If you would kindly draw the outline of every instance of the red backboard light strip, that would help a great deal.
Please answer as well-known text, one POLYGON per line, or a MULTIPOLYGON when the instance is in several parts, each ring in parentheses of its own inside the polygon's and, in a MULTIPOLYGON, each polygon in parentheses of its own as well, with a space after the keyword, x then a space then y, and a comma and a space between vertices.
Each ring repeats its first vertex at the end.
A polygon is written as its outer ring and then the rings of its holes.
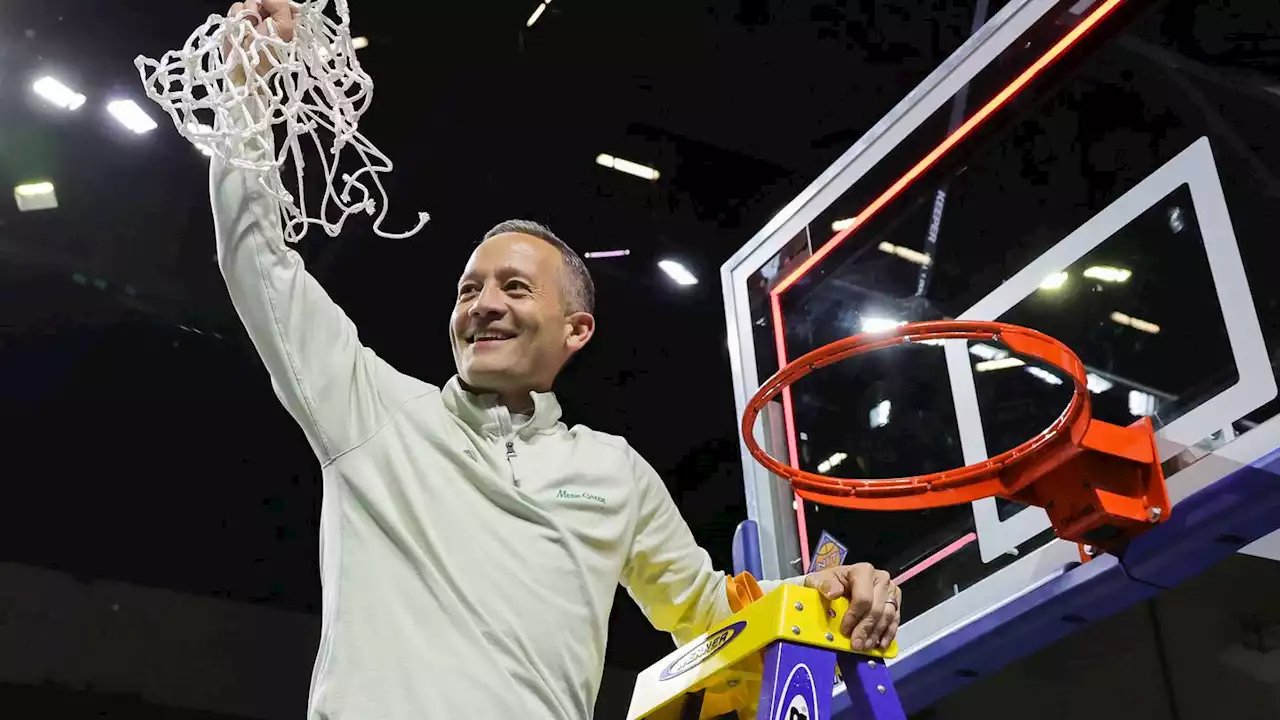
POLYGON ((924 571, 963 548, 978 540, 976 533, 970 532, 916 564, 905 570, 896 577, 892 578, 892 582, 900 586, 908 580, 924 571))
MULTIPOLYGON (((798 461, 798 445, 794 422, 791 389, 788 387, 783 389, 782 396, 783 410, 788 457, 794 467, 798 461)), ((806 517, 804 512, 803 501, 797 493, 793 493, 793 507, 796 513, 800 539, 800 556, 803 573, 808 574, 810 564, 806 517)), ((770 299, 773 323, 775 328, 782 328, 782 316, 778 295, 772 294, 770 299)), ((786 351, 784 333, 775 332, 776 350, 780 358, 786 358, 786 351)))
MULTIPOLYGON (((1124 0, 1107 0, 1077 25, 922 159, 856 216, 849 227, 839 232, 769 291, 778 365, 779 370, 789 364, 780 301, 781 294, 791 287, 860 227, 1003 106, 1121 4, 1124 0)), ((798 468, 799 457, 797 437, 790 388, 783 391, 783 414, 789 464, 798 468)), ((903 572, 900 578, 905 580, 960 550, 972 541, 964 537, 914 567, 903 572)), ((807 574, 809 567, 809 550, 804 505, 798 496, 793 496, 796 508, 803 571, 807 574)))
POLYGON ((772 289, 773 294, 780 294, 790 287, 856 230, 943 156, 1019 92, 1048 66, 1119 5, 1124 0, 1108 0, 1072 30, 928 154, 863 211, 855 216, 851 225, 836 235, 772 289))

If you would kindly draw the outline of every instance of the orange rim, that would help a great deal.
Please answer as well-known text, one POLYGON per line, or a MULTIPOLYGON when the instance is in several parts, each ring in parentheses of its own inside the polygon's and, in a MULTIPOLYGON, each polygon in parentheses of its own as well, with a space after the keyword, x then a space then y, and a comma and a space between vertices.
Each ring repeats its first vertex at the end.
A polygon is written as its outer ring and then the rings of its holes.
POLYGON ((952 505, 1001 494, 1006 490, 999 478, 1004 468, 1034 459, 1063 444, 1079 444, 1092 418, 1085 366, 1064 343, 1037 331, 1007 323, 980 321, 931 321, 907 324, 888 331, 856 335, 825 346, 796 359, 766 381, 748 403, 741 427, 744 441, 751 455, 769 471, 788 480, 800 497, 816 503, 858 509, 898 510, 921 509, 952 505), (1054 367, 1072 379, 1075 391, 1067 407, 1045 430, 1020 445, 987 460, 957 469, 917 476, 882 479, 844 479, 809 472, 786 465, 764 451, 754 437, 753 429, 760 411, 786 388, 817 369, 863 354, 925 340, 991 340, 1006 345, 1015 354, 1034 359, 1054 367))

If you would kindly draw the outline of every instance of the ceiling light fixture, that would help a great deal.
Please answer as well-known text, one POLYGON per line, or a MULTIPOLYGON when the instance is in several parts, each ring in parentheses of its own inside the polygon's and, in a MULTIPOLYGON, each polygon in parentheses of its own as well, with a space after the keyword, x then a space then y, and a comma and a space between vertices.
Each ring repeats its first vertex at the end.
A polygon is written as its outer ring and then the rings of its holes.
POLYGON ((526 22, 526 27, 532 27, 538 20, 547 8, 547 3, 543 2, 536 8, 526 22))
POLYGON ((52 209, 58 206, 53 183, 45 181, 17 185, 14 189, 14 197, 19 210, 23 212, 52 209))
POLYGON ((856 217, 840 219, 833 222, 831 226, 832 232, 841 232, 854 226, 857 221, 856 217))
POLYGON ((1065 285, 1069 278, 1069 274, 1066 271, 1054 273, 1045 278, 1038 287, 1043 290, 1055 290, 1059 289, 1065 285))
POLYGON ((22 184, 15 187, 15 194, 20 196, 29 197, 48 194, 52 194, 54 190, 53 184, 49 182, 39 182, 37 183, 22 184))
POLYGON ((869 424, 872 429, 883 427, 889 423, 891 411, 891 401, 883 400, 870 410, 869 417, 869 424))
POLYGON ((1013 357, 1004 358, 982 361, 975 364, 974 368, 979 372, 987 372, 1024 366, 1025 362, 1019 358, 1013 357))
POLYGON ((364 36, 358 36, 353 38, 352 39, 352 45, 354 49, 359 50, 367 48, 369 44, 368 38, 364 36))
POLYGON ((881 242, 878 246, 879 250, 896 256, 900 258, 919 265, 926 266, 930 265, 931 261, 931 257, 927 254, 912 249, 886 242, 881 242))
POLYGON ((1125 269, 1108 266, 1094 266, 1086 269, 1083 273, 1084 277, 1110 283, 1125 283, 1132 275, 1132 271, 1125 269))
POLYGON ((1118 324, 1151 334, 1158 334, 1161 330, 1160 325, 1116 311, 1111 314, 1110 319, 1118 324))
POLYGON ((1114 383, 1103 377, 1093 373, 1088 373, 1086 377, 1088 390, 1096 394, 1104 393, 1113 387, 1114 383))
POLYGON ((843 460, 847 458, 847 454, 842 452, 838 452, 833 454, 830 458, 821 462, 818 467, 819 473, 826 473, 843 462, 843 460))
POLYGON ((1005 350, 981 343, 975 343, 968 348, 971 354, 983 360, 998 360, 1008 357, 1009 353, 1005 350))
POLYGON ((627 256, 631 253, 629 249, 623 249, 621 250, 593 251, 584 253, 583 257, 586 259, 600 259, 627 256))
POLYGON ((1130 414, 1137 417, 1146 417, 1155 415, 1155 408, 1156 402, 1154 396, 1145 392, 1132 389, 1129 393, 1128 402, 1130 414))
POLYGON ((660 176, 659 171, 653 168, 607 154, 602 153, 597 156, 596 161, 599 165, 609 168, 647 180, 656 181, 660 176))
POLYGON ((134 133, 141 134, 154 130, 158 126, 133 100, 117 100, 108 104, 107 109, 121 124, 134 133))
POLYGON ((54 78, 46 76, 35 81, 32 86, 33 91, 49 102, 63 109, 74 111, 83 105, 86 100, 84 95, 76 92, 54 78))
MULTIPOLYGON (((198 133, 211 133, 213 128, 206 124, 192 122, 187 125, 188 130, 198 133)), ((194 145, 199 152, 208 157, 212 157, 214 153, 211 146, 199 144, 194 145)))
POLYGON ((869 317, 861 319, 860 324, 861 332, 866 333, 871 333, 887 331, 905 325, 906 321, 899 321, 886 318, 874 317, 869 317))
POLYGON ((1063 379, 1052 373, 1039 367, 1030 366, 1026 368, 1026 372, 1043 381, 1051 385, 1063 385, 1063 379))
POLYGON ((685 266, 678 262, 673 260, 661 260, 658 265, 673 281, 682 286, 689 286, 697 284, 698 280, 685 266))

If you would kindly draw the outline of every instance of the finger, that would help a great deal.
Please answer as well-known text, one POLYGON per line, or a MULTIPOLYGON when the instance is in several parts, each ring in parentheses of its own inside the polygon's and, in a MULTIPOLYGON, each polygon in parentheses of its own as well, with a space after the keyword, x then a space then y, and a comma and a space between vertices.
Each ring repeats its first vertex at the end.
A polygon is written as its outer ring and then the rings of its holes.
POLYGON ((879 617, 869 635, 867 646, 872 648, 885 646, 884 637, 889 626, 898 617, 897 597, 896 590, 888 579, 886 574, 884 584, 886 588, 884 605, 879 617))
POLYGON ((806 586, 819 590, 826 599, 831 600, 844 596, 846 592, 845 584, 842 579, 837 573, 825 572, 806 576, 806 586))
POLYGON ((282 40, 289 41, 293 39, 294 31, 294 12, 291 4, 284 0, 262 0, 262 9, 265 16, 271 19, 277 33, 282 40))
POLYGON ((243 2, 237 2, 232 5, 228 13, 228 18, 235 19, 245 13, 243 20, 248 23, 250 28, 257 28, 260 24, 262 19, 262 15, 258 0, 246 0, 243 2))
MULTIPOLYGON (((244 2, 236 2, 230 6, 226 17, 233 19, 239 16, 240 13, 244 11, 246 6, 244 2)), ((229 40, 224 42, 222 50, 225 58, 230 55, 231 44, 229 40)))
POLYGON ((844 568, 844 579, 850 604, 849 609, 841 623, 841 633, 845 636, 852 636, 855 628, 860 624, 871 610, 874 598, 874 570, 870 565, 865 563, 844 568))
POLYGON ((879 638, 873 634, 875 628, 884 613, 886 600, 890 591, 887 574, 880 583, 873 580, 871 587, 871 594, 870 609, 856 626, 851 634, 851 645, 854 650, 872 649, 879 638))
POLYGON ((895 618, 890 624, 885 633, 881 639, 880 646, 881 650, 887 650, 892 642, 896 637, 897 632, 899 628, 899 619, 895 618))

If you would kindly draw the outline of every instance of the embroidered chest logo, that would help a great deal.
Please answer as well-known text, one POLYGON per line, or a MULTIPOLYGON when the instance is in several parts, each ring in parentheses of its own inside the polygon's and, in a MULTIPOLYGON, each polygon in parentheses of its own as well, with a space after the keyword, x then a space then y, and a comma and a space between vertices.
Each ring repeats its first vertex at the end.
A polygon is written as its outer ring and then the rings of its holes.
POLYGON ((563 500, 583 500, 593 502, 602 505, 607 505, 607 499, 599 495, 593 494, 589 492, 582 492, 567 490, 562 488, 557 491, 556 498, 563 500))
POLYGON ((477 455, 474 450, 470 448, 465 448, 462 452, 475 462, 479 462, 479 459, 477 455))

